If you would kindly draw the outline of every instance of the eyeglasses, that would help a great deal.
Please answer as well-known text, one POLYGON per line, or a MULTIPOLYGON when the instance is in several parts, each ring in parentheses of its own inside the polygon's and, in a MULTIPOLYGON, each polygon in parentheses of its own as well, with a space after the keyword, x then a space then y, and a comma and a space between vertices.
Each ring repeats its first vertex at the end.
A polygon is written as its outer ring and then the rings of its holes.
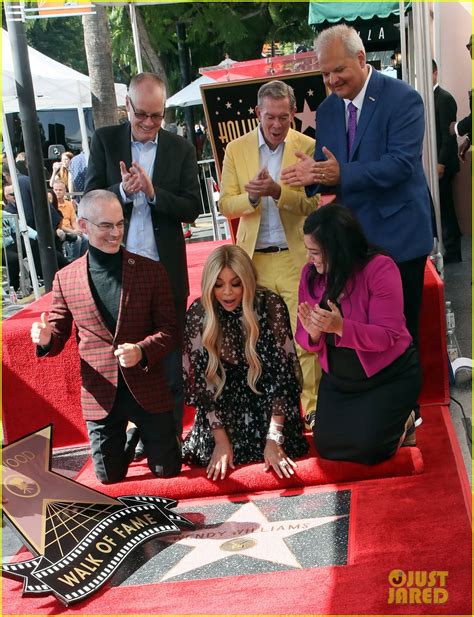
POLYGON ((82 216, 82 220, 84 220, 92 224, 98 228, 103 231, 111 231, 115 228, 116 228, 120 231, 124 229, 125 223, 124 219, 115 224, 107 222, 105 222, 97 224, 90 220, 82 216))
POLYGON ((158 123, 162 121, 165 115, 158 113, 154 113, 150 114, 143 112, 137 112, 134 104, 130 97, 127 97, 130 103, 135 116, 137 120, 142 121, 148 118, 150 118, 154 123, 158 123))

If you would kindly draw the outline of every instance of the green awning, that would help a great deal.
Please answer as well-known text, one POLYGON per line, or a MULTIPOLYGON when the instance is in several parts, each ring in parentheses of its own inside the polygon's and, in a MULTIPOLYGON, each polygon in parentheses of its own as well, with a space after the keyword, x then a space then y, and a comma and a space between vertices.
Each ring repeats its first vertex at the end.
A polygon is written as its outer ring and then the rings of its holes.
MULTIPOLYGON (((324 22, 354 21, 358 19, 362 19, 366 20, 376 18, 386 18, 392 15, 399 15, 399 2, 310 2, 309 7, 309 16, 308 21, 309 25, 313 25, 320 24, 324 22)), ((406 1, 405 8, 406 10, 411 3, 406 1)))

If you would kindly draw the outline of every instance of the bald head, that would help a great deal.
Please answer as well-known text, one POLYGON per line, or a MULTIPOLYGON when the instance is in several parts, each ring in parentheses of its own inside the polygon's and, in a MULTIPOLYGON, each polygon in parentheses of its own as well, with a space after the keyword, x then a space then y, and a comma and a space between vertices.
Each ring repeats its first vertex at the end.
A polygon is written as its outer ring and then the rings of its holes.
POLYGON ((122 207, 117 197, 113 192, 101 189, 96 189, 85 194, 81 199, 78 209, 78 219, 85 218, 94 220, 93 217, 99 214, 105 214, 113 209, 114 210, 120 209, 122 213, 122 207))
POLYGON ((126 100, 126 107, 129 114, 133 139, 139 142, 146 143, 155 140, 160 129, 164 116, 165 110, 166 90, 164 82, 156 75, 152 73, 140 73, 131 80, 128 93, 126 100))
POLYGON ((119 252, 124 232, 124 219, 122 207, 118 199, 115 194, 109 191, 100 189, 89 192, 82 198, 79 207, 79 224, 84 233, 88 235, 90 245, 95 248, 105 253, 113 254, 119 252))
POLYGON ((142 72, 133 77, 130 82, 128 92, 129 96, 133 96, 139 91, 152 91, 155 89, 159 89, 166 98, 166 87, 164 81, 156 74, 149 72, 142 72))

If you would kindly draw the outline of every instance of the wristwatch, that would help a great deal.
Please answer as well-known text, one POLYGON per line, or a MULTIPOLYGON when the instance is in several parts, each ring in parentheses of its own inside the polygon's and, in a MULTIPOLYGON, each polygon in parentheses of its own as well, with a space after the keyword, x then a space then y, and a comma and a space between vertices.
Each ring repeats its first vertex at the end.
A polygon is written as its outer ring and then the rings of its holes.
POLYGON ((276 431, 269 431, 266 437, 268 439, 266 440, 271 440, 275 441, 278 445, 283 445, 285 438, 283 434, 283 433, 276 431))

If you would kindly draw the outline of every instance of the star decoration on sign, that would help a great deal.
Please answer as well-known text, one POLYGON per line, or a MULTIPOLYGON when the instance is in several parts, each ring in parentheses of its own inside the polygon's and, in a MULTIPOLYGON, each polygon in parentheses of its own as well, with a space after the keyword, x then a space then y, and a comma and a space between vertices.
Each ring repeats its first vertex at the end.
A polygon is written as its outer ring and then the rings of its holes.
POLYGON ((304 104, 303 111, 295 114, 295 117, 299 119, 302 124, 301 129, 300 128, 301 133, 305 133, 306 129, 314 127, 315 119, 315 112, 311 110, 305 98, 304 104))
MULTIPOLYGON (((164 581, 185 574, 203 566, 217 562, 238 553, 247 557, 291 567, 300 570, 302 566, 288 546, 285 539, 298 533, 327 524, 347 516, 347 514, 288 520, 269 521, 254 501, 243 505, 224 522, 209 528, 211 537, 206 537, 203 529, 182 534, 174 544, 193 548, 160 579, 164 581)), ((173 536, 162 538, 166 542, 173 542, 173 536)))
POLYGON ((250 107, 248 110, 249 115, 253 115, 255 112, 254 113, 254 108, 250 107))
POLYGON ((311 89, 310 88, 307 92, 308 96, 312 96, 314 95, 314 91, 311 89))
POLYGON ((232 107, 232 102, 231 104, 228 100, 228 102, 226 102, 226 107, 227 109, 231 109, 232 107))

